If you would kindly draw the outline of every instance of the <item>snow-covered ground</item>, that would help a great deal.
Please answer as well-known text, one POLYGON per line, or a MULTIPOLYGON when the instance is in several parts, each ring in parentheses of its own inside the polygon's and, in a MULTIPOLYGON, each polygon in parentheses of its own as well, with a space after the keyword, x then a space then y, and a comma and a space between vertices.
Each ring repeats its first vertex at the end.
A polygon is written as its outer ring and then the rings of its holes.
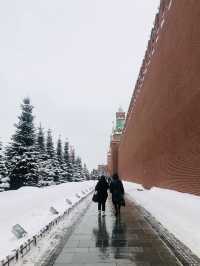
POLYGON ((0 193, 0 214, 1 212, 0 221, 0 260, 11 253, 12 250, 18 248, 22 243, 36 234, 46 225, 55 218, 58 216, 50 212, 50 207, 53 207, 61 214, 78 201, 85 195, 83 192, 88 193, 94 186, 94 181, 85 181, 83 182, 77 182, 67 183, 55 186, 52 186, 44 188, 24 187, 18 190, 3 192, 0 193), (28 233, 26 236, 19 240, 18 241, 11 231, 14 224, 20 224, 28 233), (66 199, 70 200, 72 204, 67 203, 66 199))
MULTIPOLYGON (((57 215, 50 213, 50 207, 52 206, 61 214, 72 206, 65 199, 69 200, 74 204, 81 199, 77 196, 84 197, 83 191, 88 193, 95 185, 95 181, 87 181, 78 183, 69 183, 43 188, 24 187, 16 191, 0 192, 0 199, 0 260, 11 253, 11 251, 17 248, 29 238, 36 234, 47 224, 54 219, 57 215), (18 241, 11 231, 14 224, 19 224, 29 233, 23 238, 18 241)), ((200 197, 189 194, 158 188, 153 188, 150 190, 143 189, 140 185, 129 182, 123 182, 127 194, 135 201, 142 206, 148 211, 172 233, 195 253, 200 258, 200 233, 199 229, 200 213, 200 197)), ((66 224, 59 229, 62 232, 66 224)), ((75 217, 69 216, 69 220, 75 217)))
POLYGON ((132 199, 142 206, 148 211, 167 229, 176 236, 176 238, 183 242, 187 246, 200 258, 200 232, 199 228, 200 218, 200 197, 189 194, 183 193, 178 192, 170 190, 157 188, 153 188, 150 190, 145 190, 141 191, 137 190, 142 188, 140 185, 129 182, 123 182, 125 189, 126 193, 129 194, 132 199))

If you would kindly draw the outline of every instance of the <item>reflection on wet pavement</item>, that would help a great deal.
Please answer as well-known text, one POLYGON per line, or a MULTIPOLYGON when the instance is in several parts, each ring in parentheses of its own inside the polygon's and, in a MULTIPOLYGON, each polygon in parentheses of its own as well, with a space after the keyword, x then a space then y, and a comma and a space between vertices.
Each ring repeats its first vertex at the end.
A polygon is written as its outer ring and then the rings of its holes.
POLYGON ((101 252, 105 255, 106 255, 108 246, 109 246, 109 235, 107 231, 106 225, 106 221, 105 216, 98 215, 98 228, 94 228, 93 231, 93 233, 95 237, 96 247, 98 247, 100 252, 101 252))
POLYGON ((55 266, 79 266, 83 265, 92 266, 125 266, 170 266, 181 265, 172 253, 162 241, 157 234, 148 223, 133 203, 127 201, 126 207, 122 211, 120 219, 115 217, 110 200, 107 204, 106 216, 104 217, 97 214, 97 205, 93 202, 79 224, 76 227, 56 261, 55 266))

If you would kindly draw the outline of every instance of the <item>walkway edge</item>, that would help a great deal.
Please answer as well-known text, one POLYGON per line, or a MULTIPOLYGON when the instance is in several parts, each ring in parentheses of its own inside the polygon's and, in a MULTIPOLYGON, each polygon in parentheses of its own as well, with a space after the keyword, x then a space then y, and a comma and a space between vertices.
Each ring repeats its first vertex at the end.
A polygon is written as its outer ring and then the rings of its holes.
POLYGON ((57 217, 50 222, 50 223, 43 227, 38 234, 37 234, 33 236, 22 244, 15 252, 13 255, 9 255, 4 259, 0 261, 0 266, 9 266, 10 264, 14 265, 16 264, 17 265, 19 261, 25 257, 31 251, 37 246, 38 242, 49 234, 53 228, 66 218, 75 208, 79 204, 93 193, 94 189, 93 187, 90 187, 88 193, 86 194, 76 202, 62 214, 57 217))
POLYGON ((92 194, 94 191, 93 189, 89 194, 81 200, 78 205, 82 205, 80 204, 85 202, 84 201, 88 199, 88 202, 86 206, 82 210, 79 214, 77 218, 67 229, 62 237, 62 238, 59 239, 59 243, 57 244, 56 248, 52 249, 44 261, 40 261, 37 265, 44 266, 53 266, 57 258, 61 252, 65 244, 66 243, 73 232, 75 228, 80 221, 81 219, 84 215, 86 211, 89 207, 92 201, 91 198, 92 198, 92 194))
POLYGON ((200 264, 200 258, 199 258, 184 244, 179 240, 171 233, 149 212, 143 207, 133 200, 133 198, 127 195, 127 196, 130 200, 134 201, 138 208, 140 212, 142 212, 145 218, 151 225, 154 230, 158 233, 160 237, 168 247, 172 250, 175 255, 184 266, 199 266, 200 264))

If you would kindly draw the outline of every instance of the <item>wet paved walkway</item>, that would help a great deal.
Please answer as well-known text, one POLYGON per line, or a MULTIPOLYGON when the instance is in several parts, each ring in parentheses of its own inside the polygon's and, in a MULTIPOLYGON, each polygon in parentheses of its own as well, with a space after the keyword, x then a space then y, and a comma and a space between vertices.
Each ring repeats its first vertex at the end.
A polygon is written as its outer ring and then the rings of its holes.
POLYGON ((135 205, 131 202, 127 202, 126 207, 122 209, 121 218, 116 219, 110 200, 107 203, 106 217, 97 216, 97 205, 92 203, 80 222, 76 227, 74 231, 68 240, 61 253, 54 264, 56 266, 121 266, 170 266, 181 265, 173 254, 163 242, 144 218, 135 205))

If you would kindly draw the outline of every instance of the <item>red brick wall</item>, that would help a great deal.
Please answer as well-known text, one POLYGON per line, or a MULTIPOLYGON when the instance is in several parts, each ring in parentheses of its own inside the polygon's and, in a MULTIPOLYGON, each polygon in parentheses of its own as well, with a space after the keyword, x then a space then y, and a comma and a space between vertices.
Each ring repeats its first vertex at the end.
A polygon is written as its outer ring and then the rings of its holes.
POLYGON ((119 142, 117 141, 112 141, 111 144, 111 160, 110 175, 112 175, 118 172, 118 156, 119 142))
POLYGON ((200 0, 173 0, 169 7, 169 1, 161 1, 167 5, 160 9, 160 13, 156 18, 156 26, 152 32, 152 37, 143 63, 130 106, 123 135, 120 143, 119 152, 118 172, 122 178, 143 184, 150 187, 157 186, 200 195, 200 0), (165 21, 161 29, 162 16, 164 15, 165 21), (155 32, 159 29, 157 36, 155 32))
POLYGON ((110 175, 112 175, 116 173, 118 173, 118 160, 119 154, 118 156, 119 146, 119 141, 112 141, 110 146, 111 150, 111 164, 109 168, 110 170, 110 175))

